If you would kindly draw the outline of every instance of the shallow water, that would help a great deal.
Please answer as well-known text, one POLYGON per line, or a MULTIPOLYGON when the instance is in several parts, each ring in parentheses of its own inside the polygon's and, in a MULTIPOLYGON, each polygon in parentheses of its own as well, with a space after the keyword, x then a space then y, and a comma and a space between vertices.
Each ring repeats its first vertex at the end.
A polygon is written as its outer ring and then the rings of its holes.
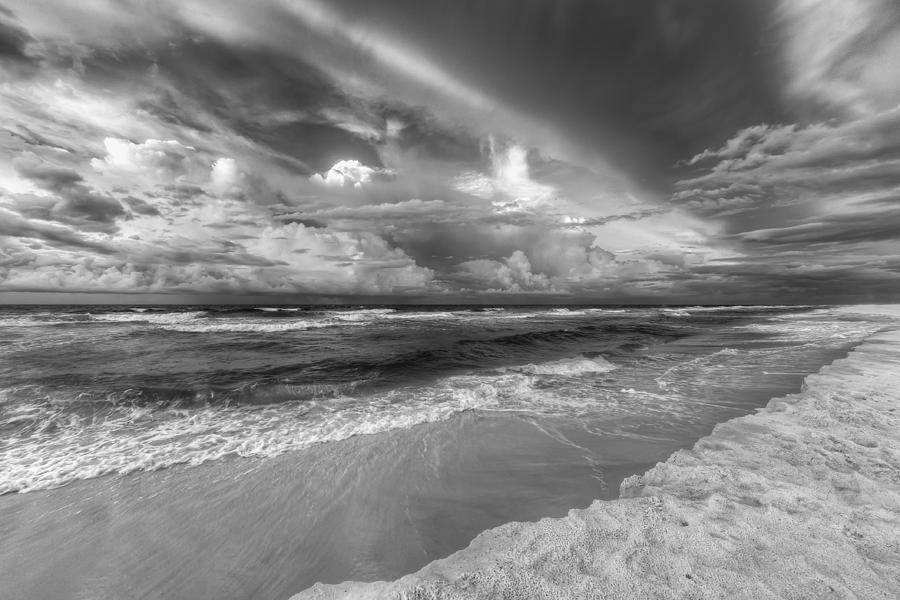
POLYGON ((283 598, 314 583, 394 578, 463 547, 480 531, 512 520, 536 520, 617 496, 619 483, 708 433, 716 423, 751 411, 773 397, 798 390, 803 377, 834 359, 880 325, 812 310, 767 309, 660 311, 654 309, 590 310, 519 309, 474 312, 455 310, 278 311, 227 312, 222 309, 142 313, 119 309, 86 316, 83 310, 7 312, 2 335, 6 394, 0 415, 5 423, 3 478, 8 490, 33 491, 0 495, 0 578, 13 598, 166 598, 283 598))

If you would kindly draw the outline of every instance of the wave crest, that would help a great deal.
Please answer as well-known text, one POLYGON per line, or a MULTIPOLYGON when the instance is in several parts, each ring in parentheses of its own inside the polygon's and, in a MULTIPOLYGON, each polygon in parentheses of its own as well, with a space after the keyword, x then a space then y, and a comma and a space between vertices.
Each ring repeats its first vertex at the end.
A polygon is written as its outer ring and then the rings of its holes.
POLYGON ((537 364, 529 364, 517 367, 508 367, 507 370, 536 375, 565 376, 575 376, 596 373, 605 373, 618 368, 603 357, 589 358, 580 356, 572 358, 568 358, 537 364))

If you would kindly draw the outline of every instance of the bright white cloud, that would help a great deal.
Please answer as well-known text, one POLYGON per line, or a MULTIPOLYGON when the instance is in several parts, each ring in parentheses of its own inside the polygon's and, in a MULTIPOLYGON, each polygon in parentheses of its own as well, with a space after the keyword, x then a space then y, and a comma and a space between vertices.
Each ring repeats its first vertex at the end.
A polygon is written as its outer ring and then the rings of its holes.
POLYGON ((183 145, 175 140, 166 140, 148 139, 142 143, 134 143, 124 139, 108 137, 103 141, 107 154, 103 159, 91 159, 91 166, 97 171, 106 172, 144 173, 162 179, 174 179, 186 175, 191 169, 190 162, 195 151, 192 147, 183 145))
POLYGON ((224 157, 216 160, 212 167, 210 174, 210 189, 214 194, 224 196, 239 193, 242 180, 242 174, 238 169, 236 159, 224 157))
POLYGON ((335 164, 327 171, 323 174, 317 173, 309 178, 314 184, 332 187, 352 187, 358 189, 364 185, 372 182, 373 176, 381 171, 363 164, 357 160, 342 160, 335 164))

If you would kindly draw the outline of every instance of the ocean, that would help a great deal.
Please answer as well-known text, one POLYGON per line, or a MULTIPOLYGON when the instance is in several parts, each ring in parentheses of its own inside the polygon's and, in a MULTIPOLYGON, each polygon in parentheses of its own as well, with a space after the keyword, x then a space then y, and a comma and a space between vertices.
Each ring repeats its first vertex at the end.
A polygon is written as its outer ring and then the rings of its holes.
POLYGON ((620 483, 708 434, 716 424, 755 411, 771 398, 800 390, 804 377, 844 354, 884 325, 876 319, 841 315, 826 307, 680 307, 258 306, 0 306, 0 577, 2 598, 285 598, 317 582, 393 579, 464 547, 481 531, 503 523, 563 515, 596 499, 616 499, 620 483))

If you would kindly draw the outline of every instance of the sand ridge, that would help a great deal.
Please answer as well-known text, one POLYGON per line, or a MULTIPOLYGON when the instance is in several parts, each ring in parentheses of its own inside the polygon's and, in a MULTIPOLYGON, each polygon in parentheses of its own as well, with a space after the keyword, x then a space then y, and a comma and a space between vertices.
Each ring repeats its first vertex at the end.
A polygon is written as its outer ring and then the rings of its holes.
MULTIPOLYGON (((760 412, 720 424, 690 450, 679 451, 644 474, 624 481, 621 500, 597 501, 585 510, 572 510, 566 517, 530 523, 512 523, 481 533, 469 547, 393 582, 318 584, 295 596, 292 600, 352 598, 698 598, 900 598, 900 330, 893 328, 870 337, 850 354, 807 378, 801 393, 771 400, 760 412)), ((897 314, 894 307, 868 313, 897 314)))

